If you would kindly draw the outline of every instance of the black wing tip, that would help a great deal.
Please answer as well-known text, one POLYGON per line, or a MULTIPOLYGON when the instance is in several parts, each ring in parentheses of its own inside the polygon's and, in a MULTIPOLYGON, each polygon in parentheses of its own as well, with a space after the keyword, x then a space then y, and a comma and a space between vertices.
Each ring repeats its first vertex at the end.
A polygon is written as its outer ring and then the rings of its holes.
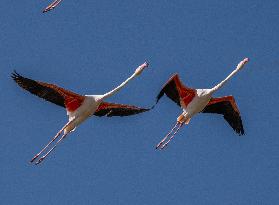
POLYGON ((16 78, 18 75, 19 77, 19 75, 16 70, 13 70, 12 74, 11 72, 11 77, 14 78, 16 78))
POLYGON ((159 102, 161 98, 165 95, 173 101, 179 106, 181 107, 180 102, 180 97, 176 86, 177 86, 174 80, 174 78, 176 75, 179 79, 178 73, 174 73, 163 86, 160 91, 156 97, 156 101, 153 107, 159 102))
POLYGON ((21 77, 22 79, 22 76, 20 74, 19 75, 15 69, 11 74, 11 78, 15 81, 17 82, 21 77))
POLYGON ((240 124, 233 127, 234 131, 240 136, 245 135, 245 133, 242 122, 242 121, 240 117, 240 124))
POLYGON ((124 109, 124 111, 120 109, 103 109, 99 111, 94 113, 95 116, 101 117, 105 116, 106 117, 115 117, 113 116, 123 117, 133 115, 139 114, 150 110, 152 108, 145 108, 133 107, 135 108, 131 111, 133 112, 126 112, 124 109))
POLYGON ((158 104, 159 101, 163 96, 165 94, 163 88, 157 96, 156 95, 156 100, 155 105, 151 106, 153 107, 157 104, 158 104))
POLYGON ((241 117, 239 114, 240 127, 239 125, 238 132, 239 136, 245 135, 245 133, 242 121, 241 117))
POLYGON ((166 85, 167 86, 170 82, 172 79, 173 78, 176 76, 180 77, 178 76, 180 75, 176 72, 177 73, 173 73, 172 75, 168 80, 163 86, 159 93, 156 97, 156 100, 155 105, 152 106, 152 110, 154 107, 164 95, 165 93, 165 89, 164 91, 166 85))
POLYGON ((54 9, 55 8, 51 7, 49 8, 45 8, 42 12, 42 13, 46 13, 54 9))
POLYGON ((244 134, 246 133, 242 130, 235 130, 236 133, 240 136, 246 135, 244 134))
MULTIPOLYGON (((132 115, 136 115, 141 113, 146 112, 150 110, 150 108, 138 108, 140 109, 136 110, 135 111, 132 115)), ((123 117, 131 115, 131 114, 126 114, 128 115, 122 115, 119 117, 123 117)), ((114 116, 112 115, 110 116, 109 114, 108 117, 114 116)))
POLYGON ((240 136, 245 135, 245 132, 242 124, 241 124, 237 126, 235 126, 231 125, 231 126, 236 133, 237 134, 240 136))
POLYGON ((157 95, 155 100, 155 104, 151 106, 148 110, 150 110, 154 109, 154 108, 158 103, 163 96, 164 96, 164 93, 161 89, 161 92, 157 95))
POLYGON ((241 136, 245 135, 245 132, 243 128, 241 128, 241 129, 236 132, 240 135, 238 136, 241 136))

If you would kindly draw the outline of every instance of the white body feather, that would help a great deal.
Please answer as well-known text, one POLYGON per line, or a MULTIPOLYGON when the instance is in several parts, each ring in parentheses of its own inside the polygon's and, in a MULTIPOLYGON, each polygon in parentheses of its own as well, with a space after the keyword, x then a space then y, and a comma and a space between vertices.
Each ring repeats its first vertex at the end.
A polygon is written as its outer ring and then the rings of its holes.
POLYGON ((189 119, 193 117, 196 114, 202 111, 204 108, 208 103, 211 97, 210 89, 196 89, 197 92, 195 96, 191 102, 185 107, 186 106, 182 104, 183 112, 183 116, 186 118, 184 119, 189 119))
POLYGON ((64 133, 68 133, 75 130, 76 127, 88 118, 93 115, 98 108, 100 104, 102 101, 101 95, 85 95, 85 99, 82 104, 78 109, 73 112, 67 111, 67 115, 69 116, 69 121, 73 121, 64 129, 64 133))

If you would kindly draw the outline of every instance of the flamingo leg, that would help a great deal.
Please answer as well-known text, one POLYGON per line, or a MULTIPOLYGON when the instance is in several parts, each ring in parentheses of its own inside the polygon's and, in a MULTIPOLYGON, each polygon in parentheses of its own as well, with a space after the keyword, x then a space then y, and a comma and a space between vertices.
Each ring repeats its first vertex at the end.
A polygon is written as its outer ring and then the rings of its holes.
POLYGON ((49 5, 43 10, 44 13, 54 9, 57 5, 61 3, 62 0, 56 0, 49 5))
POLYGON ((43 161, 57 146, 67 135, 69 133, 66 133, 61 136, 61 137, 51 149, 44 155, 35 163, 37 165, 43 161))
POLYGON ((172 132, 176 129, 179 124, 179 122, 176 122, 176 123, 171 130, 160 142, 160 143, 157 144, 156 148, 157 150, 160 146, 161 148, 161 146, 166 140, 172 132))
POLYGON ((30 163, 34 162, 34 160, 38 158, 41 153, 45 151, 49 145, 53 143, 60 135, 63 131, 70 123, 74 121, 75 120, 72 120, 70 121, 63 126, 63 127, 53 138, 44 148, 31 159, 30 163))
POLYGON ((163 144, 160 148, 161 150, 165 148, 168 144, 174 137, 178 132, 180 128, 181 128, 183 124, 181 122, 178 127, 171 137, 170 137, 168 141, 163 144))

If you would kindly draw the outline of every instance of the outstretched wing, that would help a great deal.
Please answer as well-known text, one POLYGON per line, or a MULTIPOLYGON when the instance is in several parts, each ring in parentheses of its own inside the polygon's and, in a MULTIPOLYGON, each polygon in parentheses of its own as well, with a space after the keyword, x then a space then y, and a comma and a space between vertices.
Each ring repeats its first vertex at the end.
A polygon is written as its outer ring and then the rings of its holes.
POLYGON ((212 98, 209 102, 208 104, 202 112, 205 113, 211 113, 222 114, 224 118, 235 131, 237 133, 240 135, 242 135, 244 134, 244 130, 241 118, 240 113, 237 106, 234 98, 232 97, 234 96, 225 96, 227 97, 216 98, 212 98))
POLYGON ((109 117, 116 116, 127 116, 137 114, 148 111, 151 109, 142 108, 130 105, 119 104, 104 102, 102 102, 94 114, 95 115, 100 117, 105 116, 109 117))
POLYGON ((160 92, 157 96, 156 100, 156 104, 157 104, 161 97, 165 94, 173 101, 179 106, 181 107, 181 103, 182 103, 186 106, 189 104, 194 97, 196 92, 195 89, 189 88, 182 84, 177 73, 176 73, 167 81, 163 87, 160 92))
POLYGON ((53 84, 50 84, 33 80, 24 77, 20 75, 15 71, 14 71, 11 76, 13 79, 19 86, 33 94, 48 101, 60 106, 67 108, 67 110, 72 111, 73 111, 79 107, 82 103, 83 102, 85 97, 59 87, 53 84))

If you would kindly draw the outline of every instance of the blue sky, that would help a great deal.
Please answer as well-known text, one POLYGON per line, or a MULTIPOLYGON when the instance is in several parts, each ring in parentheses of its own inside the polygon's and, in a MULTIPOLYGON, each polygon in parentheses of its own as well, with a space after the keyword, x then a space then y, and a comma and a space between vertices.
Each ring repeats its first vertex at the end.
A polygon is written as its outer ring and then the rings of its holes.
POLYGON ((0 57, 0 102, 1 108, 0 128, 1 132, 0 155, 1 164, 0 173, 0 196, 2 204, 161 204, 278 204, 279 173, 278 103, 279 31, 279 1, 209 1, 132 1, 126 0, 118 1, 65 0, 54 10, 44 15, 41 11, 50 1, 11 1, 3 0, 0 10, 0 57), (54 83, 81 94, 101 94, 115 87, 129 76, 135 68, 146 60, 150 61, 150 67, 108 101, 148 107, 152 105, 158 92, 163 84, 173 72, 178 72, 186 85, 198 88, 209 88, 225 78, 244 57, 249 57, 251 62, 215 95, 234 95, 242 115, 246 135, 242 138, 235 134, 221 116, 207 115, 197 115, 188 126, 184 126, 169 147, 163 151, 157 151, 153 148, 169 130, 182 110, 167 98, 163 98, 155 109, 147 113, 125 118, 91 118, 83 124, 63 142, 41 166, 31 166, 28 162, 67 121, 66 112, 58 106, 42 101, 19 88, 10 78, 10 73, 15 69, 21 74, 37 80, 54 83))

